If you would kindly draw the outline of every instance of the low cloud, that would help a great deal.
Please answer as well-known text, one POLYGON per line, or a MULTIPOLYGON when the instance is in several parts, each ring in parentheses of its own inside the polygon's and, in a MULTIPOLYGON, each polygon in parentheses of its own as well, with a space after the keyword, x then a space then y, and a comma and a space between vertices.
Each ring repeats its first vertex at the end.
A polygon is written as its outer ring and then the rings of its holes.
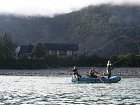
POLYGON ((118 4, 117 5, 128 3, 133 4, 140 4, 140 1, 138 0, 0 0, 0 13, 9 14, 26 15, 36 15, 53 16, 54 14, 67 13, 68 13, 74 10, 78 10, 89 5, 96 5, 106 3, 118 4))

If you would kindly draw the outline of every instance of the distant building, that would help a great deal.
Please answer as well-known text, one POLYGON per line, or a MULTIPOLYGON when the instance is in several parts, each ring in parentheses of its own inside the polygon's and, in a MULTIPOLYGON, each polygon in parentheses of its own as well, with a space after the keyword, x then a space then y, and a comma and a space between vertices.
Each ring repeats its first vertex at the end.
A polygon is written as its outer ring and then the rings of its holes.
MULTIPOLYGON (((47 54, 50 55, 57 55, 58 57, 67 56, 76 56, 78 54, 79 48, 78 44, 64 43, 46 43, 44 44, 46 51, 46 56, 47 54)), ((32 50, 34 46, 35 45, 28 44, 30 45, 20 45, 15 49, 16 55, 17 57, 21 57, 25 56, 30 57, 32 50)))
POLYGON ((32 50, 34 46, 30 44, 31 45, 20 45, 15 49, 16 57, 21 57, 25 56, 30 57, 31 53, 32 50))

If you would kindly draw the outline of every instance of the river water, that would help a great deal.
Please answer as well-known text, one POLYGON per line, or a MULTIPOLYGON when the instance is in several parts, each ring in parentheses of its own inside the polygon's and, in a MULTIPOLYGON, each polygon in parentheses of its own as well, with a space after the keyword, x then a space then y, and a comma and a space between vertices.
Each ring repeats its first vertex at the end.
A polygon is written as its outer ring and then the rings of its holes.
POLYGON ((82 84, 71 83, 71 77, 57 76, 0 76, 0 105, 140 105, 140 78, 122 78, 121 82, 116 83, 108 84, 101 83, 100 85, 99 83, 93 84, 82 83, 82 84))

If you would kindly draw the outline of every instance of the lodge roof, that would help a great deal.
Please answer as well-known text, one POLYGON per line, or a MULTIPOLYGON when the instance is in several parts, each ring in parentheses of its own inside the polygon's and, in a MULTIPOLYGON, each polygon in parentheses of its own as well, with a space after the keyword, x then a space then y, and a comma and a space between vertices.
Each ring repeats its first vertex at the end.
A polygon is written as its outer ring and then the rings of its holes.
POLYGON ((31 53, 32 49, 33 49, 33 45, 20 45, 20 53, 31 53))
MULTIPOLYGON (((66 43, 45 43, 44 45, 46 48, 46 50, 50 50, 57 51, 55 50, 64 51, 78 51, 79 49, 79 48, 78 44, 66 43)), ((30 44, 31 45, 18 45, 20 46, 20 50, 19 53, 31 53, 32 50, 34 46, 30 44)))
POLYGON ((79 50, 78 44, 66 43, 46 43, 44 44, 46 48, 46 50, 59 50, 62 51, 60 50, 65 51, 75 51, 79 50))

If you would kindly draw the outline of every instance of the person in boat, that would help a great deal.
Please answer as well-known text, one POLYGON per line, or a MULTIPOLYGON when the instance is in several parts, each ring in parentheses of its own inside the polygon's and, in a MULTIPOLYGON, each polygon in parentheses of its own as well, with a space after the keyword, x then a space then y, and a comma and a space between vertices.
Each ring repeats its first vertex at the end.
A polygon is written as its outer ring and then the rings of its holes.
POLYGON ((111 76, 111 72, 113 68, 112 67, 112 66, 110 59, 107 64, 107 70, 106 68, 107 71, 107 75, 109 79, 111 76))
POLYGON ((79 78, 83 77, 78 73, 78 69, 74 66, 75 67, 71 70, 72 72, 74 77, 79 78))
POLYGON ((96 71, 94 66, 90 71, 89 69, 89 77, 94 78, 98 78, 99 77, 99 73, 97 72, 96 71))

